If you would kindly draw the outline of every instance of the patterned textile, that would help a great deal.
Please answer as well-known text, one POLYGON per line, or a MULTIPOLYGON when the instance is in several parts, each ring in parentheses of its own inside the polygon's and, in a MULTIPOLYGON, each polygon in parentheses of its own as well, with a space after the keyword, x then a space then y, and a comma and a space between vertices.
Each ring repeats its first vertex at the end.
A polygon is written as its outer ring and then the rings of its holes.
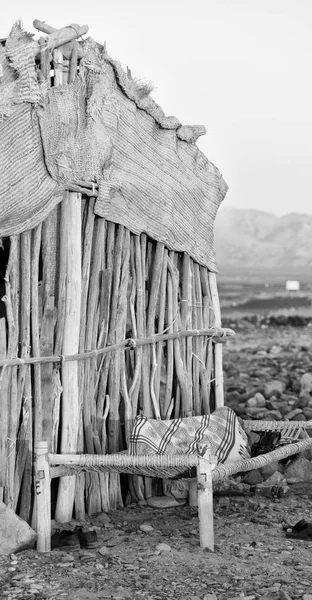
POLYGON ((143 415, 137 416, 129 442, 129 454, 133 455, 140 454, 153 454, 157 455, 168 454, 191 454, 197 452, 198 445, 210 445, 212 455, 216 456, 218 463, 233 462, 250 458, 248 450, 248 439, 233 410, 227 407, 219 407, 210 415, 197 416, 170 420, 163 420, 149 419, 143 415))

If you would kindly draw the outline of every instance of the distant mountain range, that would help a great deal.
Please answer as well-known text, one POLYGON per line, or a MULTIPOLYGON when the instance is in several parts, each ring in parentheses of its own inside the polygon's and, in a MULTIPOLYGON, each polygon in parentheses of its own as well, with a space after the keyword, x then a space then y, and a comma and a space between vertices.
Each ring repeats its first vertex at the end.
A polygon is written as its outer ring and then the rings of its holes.
POLYGON ((312 280, 312 215, 292 213, 279 217, 271 213, 258 210, 249 210, 226 207, 217 214, 215 225, 215 245, 219 274, 224 273, 228 274, 235 271, 270 272, 278 272, 288 274, 293 276, 297 273, 309 273, 312 280))

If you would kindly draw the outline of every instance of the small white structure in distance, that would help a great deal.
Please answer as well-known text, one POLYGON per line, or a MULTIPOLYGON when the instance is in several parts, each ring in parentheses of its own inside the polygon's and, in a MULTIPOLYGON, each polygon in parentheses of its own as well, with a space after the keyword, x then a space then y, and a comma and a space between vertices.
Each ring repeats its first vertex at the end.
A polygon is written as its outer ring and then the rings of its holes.
POLYGON ((286 291, 299 291, 300 289, 300 282, 295 280, 287 280, 286 283, 286 291))

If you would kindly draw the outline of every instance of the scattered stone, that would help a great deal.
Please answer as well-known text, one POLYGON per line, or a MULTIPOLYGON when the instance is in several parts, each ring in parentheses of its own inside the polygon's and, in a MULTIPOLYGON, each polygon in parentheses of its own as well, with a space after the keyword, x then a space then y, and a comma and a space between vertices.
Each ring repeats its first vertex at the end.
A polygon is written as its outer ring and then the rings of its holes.
POLYGON ((260 415, 264 414, 264 407, 252 406, 251 407, 247 407, 245 411, 247 415, 249 415, 255 418, 259 418, 260 416, 260 415))
POLYGON ((302 598, 302 600, 312 600, 312 594, 304 594, 302 598))
POLYGON ((243 478, 243 482, 251 486, 254 486, 262 482, 263 478, 259 470, 254 469, 254 470, 249 471, 243 478))
POLYGON ((309 372, 302 375, 300 383, 301 385, 300 395, 311 394, 312 390, 312 372, 309 372))
POLYGON ((181 506, 185 505, 186 501, 186 499, 181 500, 177 500, 173 497, 167 496, 155 496, 147 499, 147 502, 148 506, 155 508, 169 508, 174 507, 181 506))
POLYGON ((280 589, 280 595, 279 600, 292 600, 292 598, 291 598, 286 590, 280 589))
POLYGON ((243 596, 245 595, 242 595, 238 596, 230 597, 226 600, 253 600, 257 597, 255 595, 243 596))
POLYGON ((257 401, 255 397, 252 397, 247 400, 246 404, 248 408, 252 408, 257 407, 257 401))
POLYGON ((279 462, 277 461, 273 461, 275 462, 272 462, 259 469, 259 470, 264 481, 268 479, 270 477, 277 471, 279 470, 279 462))
POLYGON ((109 548, 106 546, 104 546, 102 547, 97 551, 103 556, 106 556, 111 553, 110 552, 109 548))
MULTIPOLYGON (((269 410, 281 410, 283 407, 280 402, 279 402, 275 399, 273 400, 274 396, 270 399, 266 400, 266 408, 269 410)), ((286 412, 287 410, 287 408, 289 407, 285 407, 286 412)))
POLYGON ((270 355, 271 355, 275 356, 281 353, 282 351, 282 347, 278 345, 273 345, 270 350, 270 355))
POLYGON ((296 415, 292 420, 295 421, 306 421, 306 418, 302 411, 301 413, 296 415))
POLYGON ((97 554, 96 553, 85 550, 81 550, 79 554, 81 560, 83 561, 96 560, 97 556, 97 554))
POLYGON ((205 600, 217 600, 217 596, 213 593, 211 594, 205 594, 204 598, 202 599, 205 600))
POLYGON ((171 546, 165 543, 160 543, 156 545, 156 550, 160 552, 170 552, 172 551, 171 546))
POLYGON ((28 548, 33 547, 36 537, 35 531, 23 520, 14 513, 7 505, 0 501, 0 555, 8 555, 22 550, 28 548))
POLYGON ((307 394, 305 393, 299 396, 299 397, 294 404, 294 408, 302 408, 302 409, 308 406, 310 402, 311 398, 310 394, 307 394))
POLYGON ((142 524, 139 529, 142 531, 146 533, 148 532, 155 531, 154 529, 151 525, 147 524, 142 524))
POLYGON ((245 403, 238 403, 235 407, 235 411, 238 416, 245 414, 246 408, 245 403))
POLYGON ((256 401, 258 407, 264 407, 266 404, 266 400, 264 396, 261 392, 257 392, 254 397, 254 398, 256 401))
POLYGON ((301 496, 305 495, 310 496, 312 495, 312 482, 301 482, 297 483, 289 483, 290 489, 292 493, 297 494, 301 496))
POLYGON ((109 516, 105 513, 99 513, 92 516, 92 524, 96 526, 103 527, 105 524, 110 523, 111 520, 109 516))
POLYGON ((288 483, 295 483, 308 482, 308 483, 312 482, 312 463, 306 458, 302 456, 295 459, 290 464, 286 466, 285 471, 285 475, 288 483))
MULTIPOLYGON (((218 503, 220 507, 225 507, 229 506, 230 502, 230 498, 226 496, 221 496, 218 503)), ((192 532, 193 531, 189 532, 192 533, 192 532)))
POLYGON ((295 408, 287 414, 287 419, 290 420, 294 419, 297 415, 302 414, 302 410, 299 408, 295 408))
POLYGON ((257 415, 260 420, 274 420, 278 421, 283 419, 283 417, 280 411, 281 410, 266 410, 268 411, 263 411, 257 415))
POLYGON ((266 398, 269 398, 274 395, 277 396, 281 396, 286 388, 286 384, 282 381, 273 379, 265 383, 264 388, 264 394, 266 398))

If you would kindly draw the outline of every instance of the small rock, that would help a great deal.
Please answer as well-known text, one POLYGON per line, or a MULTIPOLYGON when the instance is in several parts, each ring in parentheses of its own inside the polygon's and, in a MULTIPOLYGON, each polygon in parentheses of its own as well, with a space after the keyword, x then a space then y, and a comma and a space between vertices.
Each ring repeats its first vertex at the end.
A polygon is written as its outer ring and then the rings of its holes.
POLYGON ((235 413, 239 416, 245 414, 246 408, 245 402, 239 402, 235 407, 235 413))
POLYGON ((33 546, 36 538, 36 533, 26 522, 16 515, 12 509, 2 502, 0 502, 0 538, 1 542, 0 547, 0 555, 8 555, 33 546))
POLYGON ((308 406, 311 399, 311 398, 310 394, 305 394, 307 393, 300 395, 296 402, 294 404, 294 408, 300 408, 302 409, 308 406))
MULTIPOLYGON (((266 408, 269 410, 280 410, 281 408, 281 403, 275 400, 272 400, 272 398, 267 400, 266 401, 266 408)), ((287 405, 285 408, 286 412, 287 410, 287 405)))
POLYGON ((281 353, 282 349, 282 347, 278 345, 273 345, 270 350, 270 355, 276 356, 277 355, 281 353))
POLYGON ((245 409, 246 414, 256 418, 258 418, 262 415, 265 414, 265 408, 263 407, 253 406, 251 407, 246 407, 246 411, 245 409))
POLYGON ((256 485, 262 482, 263 480, 260 471, 255 469, 250 471, 244 476, 243 481, 244 483, 249 485, 252 486, 256 485))
POLYGON ((287 414, 287 419, 291 420, 298 415, 302 413, 302 409, 298 408, 295 408, 287 414))
POLYGON ((282 381, 278 380, 270 380, 265 384, 264 389, 264 394, 266 398, 269 398, 274 395, 277 396, 281 396, 286 388, 286 384, 282 381))
POLYGON ((279 462, 277 461, 273 461, 275 462, 272 462, 259 469, 260 472, 262 476, 263 480, 267 480, 270 477, 277 471, 279 470, 279 462))
POLYGON ((286 590, 280 589, 280 596, 279 600, 292 600, 292 598, 291 598, 286 590))
POLYGON ((286 466, 285 471, 285 475, 288 483, 308 483, 312 482, 312 463, 306 458, 301 456, 294 460, 288 465, 286 466))
POLYGON ((268 410, 265 412, 261 412, 258 416, 259 419, 262 420, 274 420, 278 421, 283 419, 283 417, 280 411, 281 410, 268 410))
POLYGON ((312 420, 312 407, 307 407, 303 408, 303 413, 307 420, 312 420))
POLYGON ((280 400, 282 400, 286 402, 290 405, 295 405, 296 401, 297 403, 298 398, 296 395, 292 394, 285 393, 281 396, 280 400))
POLYGON ((304 457, 311 462, 312 462, 312 448, 308 448, 304 450, 301 454, 302 457, 304 457))
POLYGON ((301 496, 305 495, 310 496, 312 496, 312 482, 302 482, 298 483, 289 483, 290 488, 292 493, 297 494, 301 496))
POLYGON ((303 594, 302 600, 312 600, 312 594, 303 594))
POLYGON ((96 553, 85 550, 81 550, 79 554, 81 560, 93 560, 97 558, 97 554, 96 553))
POLYGON ((259 407, 265 407, 266 403, 266 400, 264 396, 261 392, 257 392, 254 397, 255 401, 256 400, 258 408, 259 407))
POLYGON ((170 546, 170 545, 164 543, 160 543, 156 545, 156 550, 160 552, 171 552, 172 550, 170 546))
POLYGON ((230 597, 226 600, 253 600, 257 597, 255 595, 243 596, 245 595, 241 596, 230 597))
POLYGON ((202 599, 205 600, 217 600, 217 596, 213 593, 211 594, 205 594, 204 598, 202 599))
POLYGON ((152 497, 148 497, 147 502, 148 506, 155 508, 168 508, 173 507, 182 506, 186 503, 186 499, 180 500, 175 499, 174 497, 166 496, 156 496, 152 497))
MULTIPOLYGON (((221 496, 218 503, 220 507, 225 507, 230 505, 230 501, 229 497, 223 496, 221 496)), ((192 533, 191 531, 190 533, 192 533)), ((197 531, 196 533, 198 533, 197 531)))
POLYGON ((147 533, 148 532, 154 531, 154 529, 151 525, 147 524, 142 524, 139 529, 142 531, 147 533))
POLYGON ((306 418, 302 411, 299 415, 298 413, 295 417, 293 417, 292 421, 306 421, 306 418))
POLYGON ((312 372, 309 372, 302 375, 300 383, 301 385, 300 395, 306 394, 310 394, 312 391, 312 372))
POLYGON ((246 403, 247 407, 252 408, 257 407, 257 401, 255 397, 252 397, 248 399, 246 403))
POLYGON ((110 517, 105 513, 99 513, 92 516, 92 524, 97 526, 101 527, 105 525, 111 521, 110 517))
POLYGON ((111 553, 110 552, 109 548, 106 546, 104 546, 102 547, 97 551, 103 556, 106 556, 111 553))

